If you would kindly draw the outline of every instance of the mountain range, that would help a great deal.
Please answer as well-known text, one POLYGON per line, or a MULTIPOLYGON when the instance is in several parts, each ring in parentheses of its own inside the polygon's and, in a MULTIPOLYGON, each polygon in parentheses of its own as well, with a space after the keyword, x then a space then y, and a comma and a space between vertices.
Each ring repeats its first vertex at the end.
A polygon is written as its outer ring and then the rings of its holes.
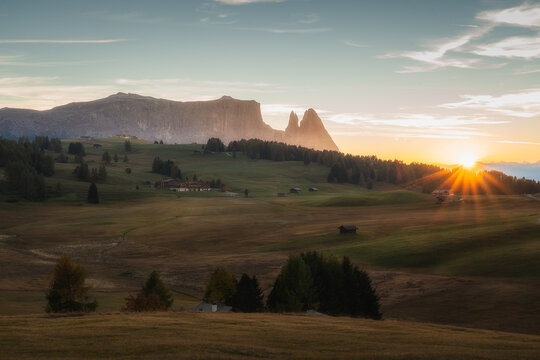
POLYGON ((322 150, 339 150, 321 121, 314 109, 308 109, 300 122, 296 114, 291 112, 288 125, 285 131, 273 129, 263 121, 259 103, 252 100, 240 100, 225 96, 216 100, 187 102, 173 101, 134 94, 118 93, 102 99, 86 102, 71 103, 42 111, 23 109, 6 108, 0 109, 0 133, 3 137, 16 138, 22 136, 45 135, 62 138, 77 138, 81 136, 106 137, 118 134, 127 134, 149 140, 162 140, 167 143, 205 143, 209 137, 217 137, 226 143, 233 140, 256 138, 264 140, 277 141, 322 150))

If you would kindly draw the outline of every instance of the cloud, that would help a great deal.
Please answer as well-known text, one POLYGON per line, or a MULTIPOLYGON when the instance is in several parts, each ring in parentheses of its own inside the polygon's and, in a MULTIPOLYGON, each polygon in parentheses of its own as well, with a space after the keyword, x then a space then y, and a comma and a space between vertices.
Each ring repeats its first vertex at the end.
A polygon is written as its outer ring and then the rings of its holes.
POLYGON ((127 41, 127 39, 0 39, 0 44, 30 43, 47 43, 68 44, 94 44, 113 43, 127 41))
POLYGON ((156 24, 163 23, 168 21, 168 19, 163 17, 157 17, 149 16, 141 12, 136 11, 117 13, 113 13, 106 11, 97 11, 89 13, 92 16, 96 16, 96 17, 111 21, 138 24, 156 24))
POLYGON ((494 142, 500 143, 511 144, 518 144, 535 145, 540 145, 540 142, 521 141, 511 140, 498 140, 494 142))
POLYGON ((307 15, 306 15, 301 19, 297 22, 301 23, 306 24, 311 24, 315 23, 319 21, 319 16, 316 14, 309 14, 307 15))
POLYGON ((540 37, 511 37, 495 43, 479 45, 472 52, 478 55, 492 57, 515 58, 522 58, 527 59, 540 58, 540 37))
POLYGON ((348 46, 352 47, 361 48, 367 47, 367 45, 366 45, 352 41, 348 40, 343 40, 343 43, 348 46))
POLYGON ((240 5, 256 3, 270 2, 273 3, 280 3, 285 1, 287 0, 214 0, 217 2, 228 5, 240 5))
POLYGON ((515 93, 511 93, 498 96, 486 95, 466 95, 460 96, 465 100, 461 102, 444 104, 439 106, 448 109, 477 109, 495 112, 510 116, 527 118, 540 116, 540 89, 529 89, 515 93))
POLYGON ((278 85, 257 82, 197 81, 186 79, 115 79, 100 85, 63 85, 58 83, 57 78, 25 77, 0 78, 0 107, 19 107, 43 110, 75 101, 87 101, 101 98, 120 91, 125 92, 138 93, 143 95, 174 100, 190 101, 215 99, 227 94, 239 96, 246 96, 246 94, 263 93, 274 93, 282 91, 278 85))
POLYGON ((477 15, 477 19, 487 21, 498 24, 502 24, 515 25, 529 27, 540 27, 540 4, 535 4, 533 5, 524 5, 500 10, 484 11, 477 15))
POLYGON ((459 58, 446 55, 450 52, 458 51, 472 40, 484 35, 492 29, 491 25, 486 27, 477 28, 457 37, 443 40, 430 47, 430 49, 422 51, 407 51, 395 53, 390 53, 378 57, 383 59, 400 58, 405 58, 417 61, 424 64, 417 66, 406 66, 398 73, 408 73, 433 71, 441 68, 450 67, 466 69, 475 67, 473 66, 479 62, 479 59, 469 58, 459 58))
POLYGON ((318 33, 327 32, 333 30, 330 28, 303 28, 305 29, 297 28, 265 28, 251 27, 249 28, 236 28, 236 30, 241 30, 258 31, 276 34, 305 34, 318 33))
POLYGON ((536 73, 540 72, 540 69, 534 69, 532 70, 521 70, 514 73, 520 75, 536 73))

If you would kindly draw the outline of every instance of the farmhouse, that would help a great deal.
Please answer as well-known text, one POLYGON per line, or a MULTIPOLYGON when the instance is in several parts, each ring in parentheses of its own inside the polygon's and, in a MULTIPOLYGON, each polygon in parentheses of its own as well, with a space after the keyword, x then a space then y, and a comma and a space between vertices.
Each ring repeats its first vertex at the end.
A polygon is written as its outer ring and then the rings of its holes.
POLYGON ((180 192, 207 191, 211 191, 212 189, 209 184, 203 181, 199 180, 197 181, 188 181, 180 183, 174 190, 180 192))
POLYGON ((95 148, 99 148, 103 146, 100 144, 94 143, 93 146, 95 148))
POLYGON ((339 228, 341 234, 345 234, 356 233, 357 229, 357 226, 355 225, 341 225, 339 228))

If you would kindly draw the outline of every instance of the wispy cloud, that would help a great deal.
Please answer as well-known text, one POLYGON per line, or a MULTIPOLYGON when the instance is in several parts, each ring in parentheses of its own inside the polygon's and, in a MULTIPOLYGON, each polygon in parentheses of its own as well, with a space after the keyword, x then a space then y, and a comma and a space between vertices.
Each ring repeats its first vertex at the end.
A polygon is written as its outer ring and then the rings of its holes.
POLYGON ((486 27, 477 28, 457 37, 443 40, 431 46, 428 50, 420 51, 407 51, 387 54, 379 57, 384 59, 399 58, 406 58, 420 62, 423 65, 413 66, 407 66, 397 72, 402 73, 407 73, 433 71, 438 69, 447 67, 462 68, 473 68, 479 61, 479 59, 469 58, 460 58, 453 56, 447 56, 449 52, 456 51, 474 39, 482 36, 491 30, 492 26, 484 26, 486 27))
POLYGON ((522 58, 527 59, 540 58, 540 37, 511 37, 494 43, 479 45, 471 52, 478 55, 493 57, 512 58, 522 58))
POLYGON ((306 15, 298 21, 299 23, 306 24, 312 24, 318 22, 320 18, 319 17, 317 14, 310 14, 306 15))
POLYGON ((277 34, 305 34, 320 33, 327 32, 333 30, 330 28, 269 28, 251 27, 243 28, 239 27, 235 30, 242 30, 257 31, 270 33, 277 34))
POLYGON ((119 91, 137 93, 144 95, 183 101, 216 99, 226 94, 240 96, 244 94, 251 94, 274 93, 282 91, 278 85, 260 82, 214 81, 198 81, 187 79, 115 79, 103 84, 94 86, 86 85, 61 85, 61 79, 40 77, 7 77, 0 79, 0 107, 22 107, 43 110, 74 101, 88 101, 103 97, 119 91))
POLYGON ((439 106, 449 109, 478 109, 488 111, 496 112, 510 116, 528 118, 540 116, 540 89, 529 89, 515 93, 511 93, 498 96, 486 95, 466 95, 460 96, 465 100, 461 102, 444 104, 439 106))
POLYGON ((256 3, 271 2, 276 3, 280 3, 285 1, 287 0, 214 0, 217 2, 228 5, 242 5, 256 3))
POLYGON ((524 70, 516 71, 515 74, 522 75, 526 74, 539 73, 540 71, 540 69, 533 69, 531 70, 524 70))
POLYGON ((33 43, 42 43, 73 44, 94 44, 115 43, 120 42, 127 41, 127 39, 0 39, 0 44, 33 43))
POLYGON ((529 27, 540 27, 540 4, 526 4, 520 6, 499 10, 494 10, 482 12, 477 15, 477 19, 499 24, 515 25, 529 27))
POLYGON ((494 142, 500 143, 511 144, 516 144, 533 145, 540 145, 540 142, 523 141, 509 140, 498 140, 494 142))
POLYGON ((164 17, 158 17, 149 15, 142 12, 136 11, 131 11, 119 13, 114 13, 106 11, 96 11, 89 14, 98 18, 116 22, 130 23, 135 24, 143 24, 150 25, 168 22, 168 19, 164 17))
POLYGON ((367 45, 353 41, 347 40, 343 40, 343 43, 348 46, 353 47, 359 48, 363 48, 367 47, 367 45))

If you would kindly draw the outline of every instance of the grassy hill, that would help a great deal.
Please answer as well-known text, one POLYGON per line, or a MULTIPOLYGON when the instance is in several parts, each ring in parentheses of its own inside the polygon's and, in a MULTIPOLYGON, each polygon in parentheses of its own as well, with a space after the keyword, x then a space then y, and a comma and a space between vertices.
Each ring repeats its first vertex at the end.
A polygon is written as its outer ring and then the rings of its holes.
POLYGON ((404 322, 380 321, 321 316, 254 314, 157 313, 129 315, 118 314, 52 318, 44 317, 0 317, 0 346, 3 352, 3 359, 33 359, 40 357, 59 359, 100 359, 104 358, 131 359, 244 359, 266 358, 271 359, 500 359, 537 359, 540 354, 540 337, 455 327, 404 322))
POLYGON ((120 161, 107 166, 108 180, 98 186, 102 203, 93 206, 85 202, 89 184, 75 179, 73 163, 57 164, 55 175, 45 181, 54 188, 60 182, 64 194, 41 203, 21 202, 16 203, 0 202, 0 258, 4 272, 0 280, 0 313, 5 314, 41 313, 43 309, 43 291, 47 287, 55 261, 65 252, 85 267, 102 311, 118 311, 126 296, 138 289, 150 271, 158 270, 167 284, 175 291, 175 304, 189 308, 200 299, 212 271, 218 266, 225 266, 238 276, 243 272, 258 276, 267 295, 281 266, 290 254, 315 249, 340 256, 345 255, 368 270, 380 295, 385 317, 540 334, 540 282, 539 201, 522 196, 470 196, 458 203, 438 204, 431 196, 379 183, 371 190, 348 184, 326 183, 328 168, 312 163, 251 160, 238 153, 235 159, 225 153, 205 155, 196 152, 202 145, 159 145, 133 139, 128 163, 123 163, 124 139, 112 138, 85 142, 89 167, 98 167, 104 151, 119 155, 120 161), (184 174, 210 180, 220 178, 232 192, 241 194, 249 188, 249 197, 218 192, 198 193, 177 193, 167 190, 144 188, 142 183, 159 181, 161 175, 149 172, 154 156, 175 161, 184 174), (337 227, 342 224, 356 224, 359 229, 357 235, 339 235, 337 227), (290 187, 303 187, 303 193, 278 197, 277 192, 287 192, 290 187), (310 187, 320 188, 319 192, 304 191, 310 187), (130 175, 124 171, 127 166, 133 170, 130 175), (101 148, 93 148, 92 143, 102 144, 101 148))

